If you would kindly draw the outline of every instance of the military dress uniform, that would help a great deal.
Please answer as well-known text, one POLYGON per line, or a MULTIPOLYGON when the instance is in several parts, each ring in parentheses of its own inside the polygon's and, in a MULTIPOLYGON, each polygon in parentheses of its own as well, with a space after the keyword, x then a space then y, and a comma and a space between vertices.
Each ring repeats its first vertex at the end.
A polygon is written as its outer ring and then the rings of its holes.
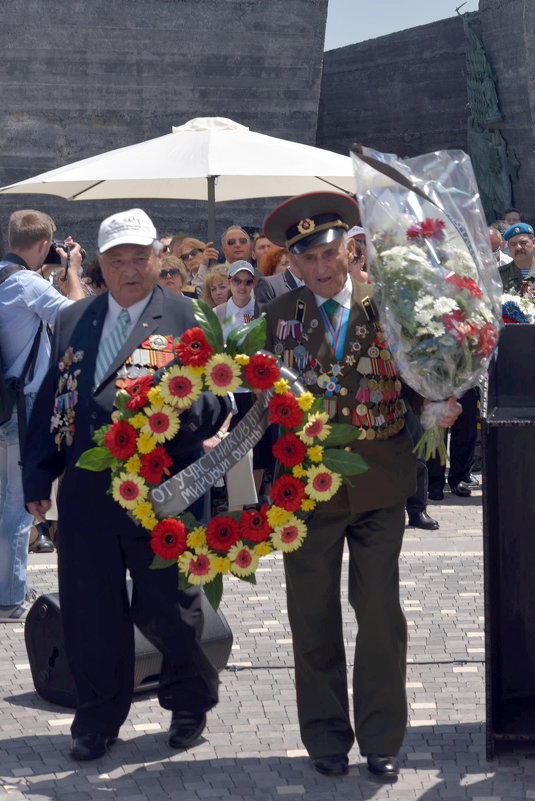
MULTIPOLYGON (((97 385, 93 386, 99 343, 108 307, 108 292, 77 302, 60 314, 56 323, 50 367, 39 392, 29 424, 23 471, 26 502, 49 497, 52 480, 64 473, 59 495, 58 565, 60 598, 66 650, 76 686, 78 703, 72 727, 73 737, 95 734, 115 737, 128 712, 132 697, 134 676, 134 622, 163 655, 158 695, 164 709, 206 711, 217 703, 218 673, 205 656, 197 640, 202 614, 197 590, 178 593, 176 570, 149 570, 153 558, 148 531, 136 524, 108 493, 110 472, 91 472, 75 466, 80 454, 94 446, 93 433, 111 421, 117 388, 126 380, 158 369, 172 358, 172 340, 196 325, 191 302, 156 286, 135 326, 97 385), (134 585, 131 607, 126 592, 125 575, 128 568, 134 585)), ((182 417, 179 435, 165 446, 173 460, 172 472, 177 472, 203 454, 202 441, 216 433, 228 412, 228 403, 205 392, 182 417)), ((205 509, 200 501, 193 512, 201 518, 205 509)))
POLYGON ((339 309, 331 321, 308 287, 297 288, 266 305, 267 348, 298 373, 309 390, 324 399, 324 407, 333 422, 352 424, 362 429, 358 439, 346 447, 361 454, 369 466, 368 471, 351 479, 353 486, 342 485, 332 500, 318 505, 308 524, 308 535, 300 549, 285 556, 288 611, 294 643, 298 712, 302 739, 312 759, 348 753, 356 737, 362 754, 397 754, 405 732, 407 713, 405 686, 406 622, 400 607, 398 565, 405 520, 405 501, 415 490, 415 460, 412 440, 405 426, 401 383, 381 330, 369 286, 351 281, 351 309, 339 309), (358 622, 353 675, 354 731, 350 720, 340 594, 342 555, 346 539, 349 550, 349 598, 358 622))

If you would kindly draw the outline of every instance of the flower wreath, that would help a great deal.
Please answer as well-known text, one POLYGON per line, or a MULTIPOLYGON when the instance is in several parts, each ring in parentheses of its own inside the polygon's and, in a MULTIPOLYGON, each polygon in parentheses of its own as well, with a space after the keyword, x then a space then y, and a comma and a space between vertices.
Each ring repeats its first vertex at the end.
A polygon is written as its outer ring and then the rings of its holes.
POLYGON ((294 397, 273 355, 260 351, 265 341, 265 320, 263 316, 231 331, 225 347, 220 321, 207 304, 194 299, 194 310, 199 326, 186 331, 174 344, 176 358, 158 373, 127 381, 125 389, 118 390, 112 422, 96 431, 93 438, 97 446, 80 455, 77 466, 94 471, 111 470, 110 490, 113 497, 150 535, 150 543, 155 555, 151 567, 156 569, 178 564, 179 589, 202 584, 212 605, 217 609, 223 593, 222 575, 229 573, 253 584, 260 558, 277 549, 286 553, 298 550, 307 535, 306 521, 318 503, 331 499, 347 476, 364 472, 368 468, 361 456, 338 448, 358 438, 361 429, 345 424, 329 424, 321 398, 315 398, 309 391, 294 397), (176 436, 180 428, 180 417, 205 390, 222 397, 242 386, 251 389, 275 389, 269 403, 269 422, 280 426, 280 435, 273 447, 273 453, 285 471, 273 482, 270 507, 219 514, 204 527, 187 511, 175 517, 158 518, 149 495, 149 491, 166 480, 173 463, 164 445, 176 436))

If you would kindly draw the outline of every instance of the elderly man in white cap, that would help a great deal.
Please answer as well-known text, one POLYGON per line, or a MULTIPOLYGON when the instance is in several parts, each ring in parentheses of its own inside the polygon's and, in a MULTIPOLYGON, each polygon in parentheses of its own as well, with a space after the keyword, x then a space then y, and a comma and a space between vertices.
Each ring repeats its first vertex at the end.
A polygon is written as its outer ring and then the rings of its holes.
MULTIPOLYGON (((207 711, 218 702, 218 675, 198 644, 196 633, 202 616, 197 590, 178 592, 175 570, 150 570, 153 556, 148 533, 133 522, 108 493, 109 472, 88 472, 75 466, 81 453, 93 446, 93 432, 110 422, 120 382, 150 371, 149 365, 163 366, 173 358, 173 338, 196 326, 191 301, 162 289, 157 283, 160 266, 158 255, 162 247, 151 219, 140 209, 133 209, 107 217, 101 224, 98 239, 99 261, 108 291, 68 307, 57 318, 49 370, 37 398, 29 426, 24 465, 24 486, 27 509, 40 520, 49 506, 50 489, 53 479, 64 473, 59 499, 59 587, 66 651, 77 689, 78 702, 72 728, 71 757, 85 761, 102 756, 117 737, 131 705, 134 677, 134 622, 163 655, 158 694, 160 705, 172 711, 169 744, 179 749, 192 743, 203 732, 207 711), (133 581, 133 596, 129 604, 125 577, 128 569, 133 581)), ((205 392, 183 417, 178 435, 168 446, 175 473, 202 455, 202 441, 215 434, 228 413, 228 403, 205 392)), ((190 508, 198 518, 204 517, 203 499, 190 508)))

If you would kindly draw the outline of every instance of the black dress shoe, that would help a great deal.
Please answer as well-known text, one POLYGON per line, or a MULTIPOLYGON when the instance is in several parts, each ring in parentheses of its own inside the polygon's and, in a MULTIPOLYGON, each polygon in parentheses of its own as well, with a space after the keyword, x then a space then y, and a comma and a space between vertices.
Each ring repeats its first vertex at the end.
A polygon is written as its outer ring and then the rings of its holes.
POLYGON ((29 547, 29 552, 34 553, 49 553, 54 551, 54 543, 50 538, 48 524, 40 523, 36 525, 37 533, 37 538, 29 547))
POLYGON ((451 492, 456 495, 460 497, 471 497, 471 491, 467 484, 461 481, 457 484, 451 486, 451 492))
POLYGON ((348 772, 348 757, 344 754, 333 755, 312 759, 313 767, 319 772, 325 775, 332 776, 343 775, 348 772))
POLYGON ((396 779, 399 773, 399 763, 396 757, 392 756, 376 754, 367 754, 367 766, 369 771, 375 775, 379 776, 386 779, 396 779))
POLYGON ((184 748, 191 744, 199 738, 203 731, 206 725, 206 712, 177 711, 173 712, 168 737, 168 744, 173 748, 179 749, 184 748))
POLYGON ((70 753, 71 758, 82 761, 87 761, 96 759, 104 755, 112 743, 116 740, 116 736, 111 736, 100 734, 89 734, 76 737, 74 737, 71 744, 70 753))
POLYGON ((444 498, 444 494, 442 490, 440 489, 430 489, 428 493, 428 495, 429 499, 437 501, 442 501, 444 498))
POLYGON ((422 511, 414 514, 409 515, 409 526, 416 527, 423 529, 431 530, 435 530, 439 528, 439 523, 434 519, 429 516, 426 511, 422 511))

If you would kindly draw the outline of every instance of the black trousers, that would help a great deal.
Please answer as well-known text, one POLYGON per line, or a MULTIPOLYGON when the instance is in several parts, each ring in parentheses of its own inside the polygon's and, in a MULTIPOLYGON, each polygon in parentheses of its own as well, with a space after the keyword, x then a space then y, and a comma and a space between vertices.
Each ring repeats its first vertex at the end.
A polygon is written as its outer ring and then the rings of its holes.
POLYGON ((160 704, 167 709, 205 711, 214 706, 218 699, 218 675, 198 644, 202 616, 198 588, 179 593, 176 564, 160 570, 149 570, 152 559, 148 533, 140 527, 135 526, 127 519, 121 528, 106 527, 90 534, 61 529, 58 534, 59 589, 66 650, 76 687, 78 702, 71 730, 74 737, 92 733, 115 735, 128 714, 133 692, 134 660, 133 622, 163 655, 158 695, 160 704), (125 583, 127 568, 133 581, 132 605, 128 599, 125 583))
MULTIPOLYGON (((449 450, 450 465, 448 473, 448 485, 455 486, 461 481, 468 481, 474 462, 475 449, 477 437, 477 414, 478 388, 470 388, 459 400, 463 410, 449 431, 450 435, 449 450)), ((445 465, 441 465, 438 456, 436 456, 427 462, 429 478, 429 489, 443 490, 445 483, 445 465)))
MULTIPOLYGON (((428 472, 427 463, 423 457, 417 457, 416 472, 417 488, 415 493, 407 499, 406 508, 409 516, 425 511, 427 507, 428 481, 428 472)), ((408 409, 405 416, 405 422, 415 446, 424 432, 418 418, 412 409, 408 409)))

